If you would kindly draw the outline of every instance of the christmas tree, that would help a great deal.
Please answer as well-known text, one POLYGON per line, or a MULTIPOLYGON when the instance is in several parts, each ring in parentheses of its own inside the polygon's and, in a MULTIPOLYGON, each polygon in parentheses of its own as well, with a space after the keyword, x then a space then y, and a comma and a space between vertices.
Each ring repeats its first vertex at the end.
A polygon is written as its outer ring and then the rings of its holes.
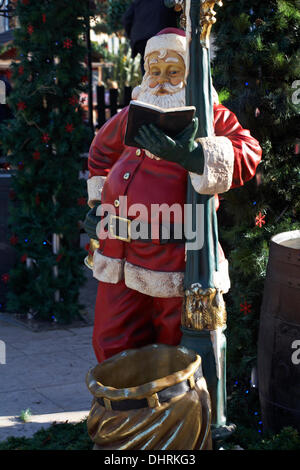
POLYGON ((19 0, 16 4, 16 13, 20 26, 15 32, 15 45, 18 51, 18 61, 12 65, 13 90, 8 100, 15 118, 1 127, 1 140, 8 157, 10 165, 15 171, 12 184, 10 218, 11 236, 10 241, 16 248, 19 262, 9 274, 8 311, 32 315, 36 318, 66 323, 78 316, 80 309, 78 302, 79 287, 84 283, 82 264, 85 253, 79 249, 80 221, 84 219, 86 211, 86 181, 79 178, 82 162, 80 155, 92 137, 83 121, 79 99, 86 86, 87 72, 84 64, 86 49, 84 34, 86 9, 85 2, 70 2, 66 0, 19 0))
POLYGON ((259 317, 264 284, 270 239, 275 234, 300 228, 299 140, 300 136, 299 101, 296 86, 300 87, 300 20, 299 1, 271 0, 265 3, 258 0, 234 0, 224 2, 224 7, 218 10, 218 21, 215 27, 217 51, 214 63, 214 85, 226 100, 222 102, 237 115, 243 127, 251 130, 252 135, 258 139, 263 149, 263 158, 255 179, 242 188, 234 189, 225 195, 220 213, 220 232, 229 257, 232 288, 227 298, 228 322, 229 363, 228 372, 230 385, 242 381, 248 386, 251 370, 256 361, 259 317))

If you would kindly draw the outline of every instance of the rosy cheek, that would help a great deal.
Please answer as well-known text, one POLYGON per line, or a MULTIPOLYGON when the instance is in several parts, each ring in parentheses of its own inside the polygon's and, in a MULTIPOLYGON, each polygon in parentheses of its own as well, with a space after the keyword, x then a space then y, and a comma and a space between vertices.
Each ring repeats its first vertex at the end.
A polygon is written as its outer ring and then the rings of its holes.
POLYGON ((179 76, 175 77, 171 77, 170 81, 172 85, 176 85, 175 86, 179 84, 183 81, 183 77, 182 76, 179 76))
POLYGON ((154 88, 157 84, 157 80, 153 78, 149 81, 149 86, 150 88, 154 88))

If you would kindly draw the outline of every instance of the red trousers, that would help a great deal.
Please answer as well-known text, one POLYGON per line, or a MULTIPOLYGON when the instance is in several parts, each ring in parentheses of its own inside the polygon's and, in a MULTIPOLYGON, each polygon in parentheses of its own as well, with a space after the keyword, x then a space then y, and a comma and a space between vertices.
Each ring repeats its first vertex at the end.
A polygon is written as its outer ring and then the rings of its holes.
POLYGON ((155 298, 140 293, 127 287, 123 280, 117 284, 99 282, 96 304, 94 329, 93 334, 93 348, 98 361, 100 362, 124 350, 141 347, 148 344, 159 343, 171 345, 178 345, 181 338, 180 324, 181 324, 182 297, 172 298, 155 298))

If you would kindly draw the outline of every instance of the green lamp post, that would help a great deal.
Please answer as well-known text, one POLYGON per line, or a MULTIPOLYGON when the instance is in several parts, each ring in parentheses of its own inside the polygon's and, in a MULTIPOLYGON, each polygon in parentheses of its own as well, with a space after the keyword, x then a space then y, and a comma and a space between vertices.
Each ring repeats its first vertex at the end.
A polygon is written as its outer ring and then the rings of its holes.
MULTIPOLYGON (((204 229, 204 244, 200 249, 187 248, 185 279, 185 295, 182 316, 182 345, 197 352, 202 358, 203 373, 206 380, 211 399, 212 411, 212 432, 214 441, 218 442, 231 433, 234 429, 234 425, 227 426, 226 417, 226 338, 224 334, 226 327, 226 311, 222 293, 215 287, 214 278, 214 272, 218 271, 218 229, 214 195, 200 195, 193 188, 190 177, 188 177, 187 203, 192 207, 192 222, 196 220, 196 211, 202 206, 201 222, 204 229)), ((212 25, 216 22, 214 8, 215 4, 222 5, 221 1, 191 0, 181 1, 165 0, 166 6, 177 8, 181 5, 183 11, 182 24, 186 30, 189 53, 189 75, 187 80, 186 95, 187 105, 195 105, 199 124, 197 138, 214 136, 212 86, 210 63, 209 38, 212 25)), ((191 220, 186 221, 190 226, 191 220)))

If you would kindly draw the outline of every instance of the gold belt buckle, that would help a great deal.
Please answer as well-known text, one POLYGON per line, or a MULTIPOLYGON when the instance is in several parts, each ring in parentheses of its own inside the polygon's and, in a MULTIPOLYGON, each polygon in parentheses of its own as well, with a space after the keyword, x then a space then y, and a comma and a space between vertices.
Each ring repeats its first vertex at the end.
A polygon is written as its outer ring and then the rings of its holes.
POLYGON ((110 217, 109 230, 110 235, 119 240, 126 242, 130 242, 131 240, 131 228, 130 226, 131 222, 132 221, 126 218, 114 215, 111 215, 110 217), (116 228, 116 224, 114 224, 111 222, 115 219, 116 220, 125 221, 127 224, 127 237, 123 237, 115 234, 114 229, 116 228))

